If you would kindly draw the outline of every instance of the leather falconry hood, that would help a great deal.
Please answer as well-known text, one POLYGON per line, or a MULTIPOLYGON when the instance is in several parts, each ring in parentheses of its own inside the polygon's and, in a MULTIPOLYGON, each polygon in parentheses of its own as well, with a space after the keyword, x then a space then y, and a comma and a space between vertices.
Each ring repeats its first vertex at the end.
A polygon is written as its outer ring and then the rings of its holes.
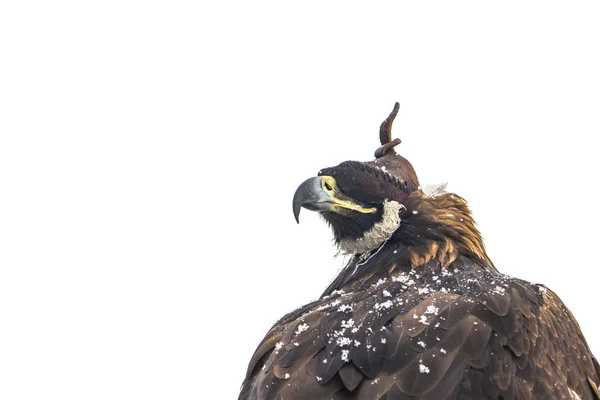
POLYGON ((359 198, 379 201, 388 200, 395 200, 403 205, 413 191, 420 191, 419 181, 412 165, 407 159, 396 153, 394 147, 401 143, 400 139, 391 140, 391 128, 394 120, 399 110, 399 103, 395 103, 394 109, 380 127, 380 138, 381 146, 375 152, 375 160, 366 162, 348 161, 342 163, 337 166, 321 169, 319 176, 326 175, 334 177, 341 187, 352 186, 359 198))

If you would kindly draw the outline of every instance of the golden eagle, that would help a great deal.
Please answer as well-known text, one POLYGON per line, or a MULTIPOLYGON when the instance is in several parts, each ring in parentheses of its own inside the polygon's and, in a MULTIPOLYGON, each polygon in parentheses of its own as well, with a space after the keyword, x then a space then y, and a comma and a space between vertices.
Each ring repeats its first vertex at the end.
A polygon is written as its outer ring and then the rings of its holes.
POLYGON ((399 107, 398 103, 380 128, 381 145, 371 162, 348 161, 323 170, 300 185, 293 198, 293 213, 297 220, 302 207, 318 212, 330 226, 339 249, 352 257, 319 299, 286 315, 271 328, 252 357, 239 398, 244 399, 535 399, 599 399, 600 370, 575 319, 555 293, 545 287, 505 275, 497 271, 486 253, 483 242, 464 199, 451 193, 424 194, 411 164, 393 150, 400 140, 391 140, 391 126, 399 107))

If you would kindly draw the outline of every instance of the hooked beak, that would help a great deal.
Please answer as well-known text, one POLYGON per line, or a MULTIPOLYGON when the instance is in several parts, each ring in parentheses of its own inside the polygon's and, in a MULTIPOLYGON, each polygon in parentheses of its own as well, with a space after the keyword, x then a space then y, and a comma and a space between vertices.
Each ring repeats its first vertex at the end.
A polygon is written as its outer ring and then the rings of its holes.
POLYGON ((299 215, 302 207, 318 212, 329 211, 337 212, 340 208, 348 209, 364 213, 373 213, 377 211, 376 207, 369 208, 361 206, 342 194, 337 187, 335 179, 330 176, 318 176, 320 177, 309 178, 299 186, 294 195, 293 202, 293 210, 295 219, 299 224, 299 215))
POLYGON ((326 211, 331 209, 333 205, 333 199, 324 186, 323 177, 314 177, 306 180, 299 186, 294 195, 293 202, 293 210, 295 219, 299 224, 299 217, 301 206, 313 211, 326 211))

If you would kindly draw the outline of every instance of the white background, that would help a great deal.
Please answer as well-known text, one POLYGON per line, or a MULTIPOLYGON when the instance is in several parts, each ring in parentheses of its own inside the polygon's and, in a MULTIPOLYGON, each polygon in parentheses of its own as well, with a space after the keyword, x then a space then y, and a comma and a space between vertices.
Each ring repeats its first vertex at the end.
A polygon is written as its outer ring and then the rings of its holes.
POLYGON ((449 189, 468 199, 493 259, 500 271, 547 285, 559 294, 578 319, 593 351, 600 353, 597 300, 599 271, 598 150, 600 91, 600 10, 597 2, 418 2, 220 2, 160 2, 156 1, 48 2, 2 2, 0 14, 0 393, 1 399, 235 399, 253 350, 273 323, 287 312, 319 296, 345 260, 334 257, 330 231, 315 214, 303 211, 299 227, 292 217, 291 202, 295 187, 322 168, 350 159, 369 160, 378 144, 378 127, 398 100, 402 107, 392 132, 403 141, 397 150, 412 161, 423 183, 449 182, 449 189))

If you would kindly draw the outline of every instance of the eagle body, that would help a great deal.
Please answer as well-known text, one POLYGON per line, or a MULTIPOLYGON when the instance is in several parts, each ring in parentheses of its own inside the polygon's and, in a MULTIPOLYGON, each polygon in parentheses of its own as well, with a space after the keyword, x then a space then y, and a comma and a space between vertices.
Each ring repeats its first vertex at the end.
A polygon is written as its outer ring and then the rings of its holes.
POLYGON ((388 149, 380 153, 375 163, 345 164, 321 171, 319 176, 302 184, 294 199, 294 211, 297 218, 300 206, 321 213, 330 225, 340 248, 358 249, 320 298, 284 316, 270 329, 253 356, 239 398, 249 400, 288 399, 598 399, 599 368, 575 319, 556 294, 545 287, 501 274, 489 259, 465 201, 454 194, 427 195, 417 188, 418 180, 405 160, 388 149), (358 246, 362 240, 372 244, 369 249, 358 246), (378 177, 384 182, 367 187, 378 177), (389 223, 398 225, 387 234, 389 223))

